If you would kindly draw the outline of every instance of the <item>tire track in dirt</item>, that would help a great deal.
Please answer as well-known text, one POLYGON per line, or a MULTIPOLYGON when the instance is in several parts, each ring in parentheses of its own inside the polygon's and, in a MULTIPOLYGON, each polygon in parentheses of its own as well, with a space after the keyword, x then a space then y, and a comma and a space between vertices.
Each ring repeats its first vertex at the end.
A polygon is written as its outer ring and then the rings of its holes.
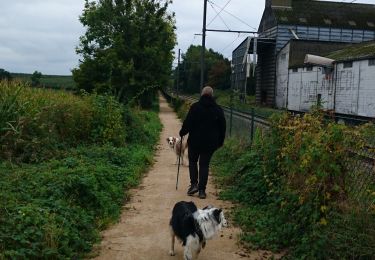
MULTIPOLYGON (((105 259, 147 260, 151 259, 164 260, 183 259, 183 246, 178 242, 175 246, 176 256, 169 256, 170 240, 170 234, 168 225, 172 209, 175 203, 182 200, 193 201, 201 208, 209 204, 223 208, 228 219, 228 211, 234 205, 217 199, 216 192, 210 176, 207 189, 207 199, 202 200, 197 197, 190 197, 185 194, 189 185, 188 168, 184 165, 180 169, 179 189, 175 190, 177 167, 175 163, 176 157, 167 145, 166 138, 170 136, 177 136, 181 123, 164 98, 160 96, 160 118, 163 126, 154 165, 146 175, 138 188, 131 191, 132 197, 131 201, 124 206, 120 221, 102 233, 102 241, 94 251, 98 255, 95 259, 105 259)), ((232 225, 228 228, 224 228, 218 236, 212 240, 208 241, 206 247, 199 256, 199 260, 250 259, 263 259, 270 258, 271 254, 265 251, 257 251, 247 252, 238 246, 237 240, 240 230, 232 225)))

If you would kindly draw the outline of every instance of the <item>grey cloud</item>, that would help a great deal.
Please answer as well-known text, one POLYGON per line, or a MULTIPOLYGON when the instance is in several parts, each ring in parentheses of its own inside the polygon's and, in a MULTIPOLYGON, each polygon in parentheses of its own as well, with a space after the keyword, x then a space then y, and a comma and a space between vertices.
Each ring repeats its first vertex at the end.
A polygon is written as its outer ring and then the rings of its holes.
POLYGON ((75 53, 75 48, 78 44, 79 36, 83 34, 84 30, 78 19, 82 11, 84 5, 84 1, 70 0, 59 0, 43 1, 35 0, 31 1, 17 0, 2 5, 0 12, 0 67, 13 72, 20 72, 31 73, 35 70, 39 70, 44 74, 70 74, 70 70, 76 66, 79 58, 75 53))
MULTIPOLYGON (((75 48, 78 44, 79 38, 85 31, 78 19, 84 6, 84 0, 0 0, 0 67, 13 72, 26 72, 31 73, 35 70, 39 70, 44 74, 70 74, 70 70, 77 66, 79 57, 75 53, 75 48)), ((181 48, 184 53, 191 44, 201 44, 201 37, 193 34, 202 32, 203 0, 175 0, 170 7, 170 12, 175 11, 176 15, 178 44, 176 49, 181 48)), ((264 7, 265 0, 232 0, 225 9, 254 27, 258 27, 264 7)), ((222 53, 227 57, 231 57, 231 51, 247 36, 244 34, 220 33, 208 32, 206 46, 222 53)), ((231 30, 254 30, 222 11, 221 15, 231 30)), ((208 26, 213 29, 227 29, 219 17, 208 26)), ((208 3, 208 10, 207 23, 217 14, 208 3)), ((218 5, 223 7, 229 0, 211 0, 218 5)), ((374 3, 375 0, 358 0, 357 3, 374 3)), ((352 0, 344 0, 349 3, 352 0)))

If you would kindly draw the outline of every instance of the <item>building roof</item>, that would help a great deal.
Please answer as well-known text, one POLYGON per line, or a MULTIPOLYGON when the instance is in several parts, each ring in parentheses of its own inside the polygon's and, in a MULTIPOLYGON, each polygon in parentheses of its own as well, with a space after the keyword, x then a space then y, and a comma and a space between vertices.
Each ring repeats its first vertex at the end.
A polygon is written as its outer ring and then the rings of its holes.
POLYGON ((330 53, 327 57, 333 59, 337 62, 344 61, 359 60, 366 59, 375 58, 375 41, 369 41, 371 42, 366 42, 355 44, 353 44, 349 46, 334 52, 330 53))
POLYGON ((332 42, 312 40, 303 40, 291 39, 288 43, 284 48, 289 44, 290 45, 289 64, 289 68, 296 68, 300 67, 307 66, 304 62, 305 56, 307 54, 317 55, 320 56, 324 56, 328 55, 334 51, 339 50, 343 48, 348 45, 347 43, 337 42, 332 42))
POLYGON ((369 4, 348 3, 340 2, 321 1, 311 0, 293 0, 291 8, 276 6, 272 6, 272 9, 278 24, 283 24, 307 26, 329 27, 351 29, 361 29, 375 31, 375 5, 369 4))

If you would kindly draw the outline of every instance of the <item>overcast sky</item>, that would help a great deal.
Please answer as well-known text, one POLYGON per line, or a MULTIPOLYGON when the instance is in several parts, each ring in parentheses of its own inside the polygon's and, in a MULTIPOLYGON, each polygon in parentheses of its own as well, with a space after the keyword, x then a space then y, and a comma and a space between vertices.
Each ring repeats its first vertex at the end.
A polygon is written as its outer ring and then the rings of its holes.
MULTIPOLYGON (((13 72, 31 73, 36 70, 46 74, 70 75, 72 69, 77 66, 79 57, 74 53, 79 41, 79 36, 83 34, 84 30, 78 19, 84 5, 84 0, 0 0, 0 68, 13 72)), ((252 31, 257 30, 264 7, 265 0, 210 0, 207 7, 207 29, 238 30, 252 31), (218 12, 225 6, 224 10, 217 16, 218 12)), ((176 53, 179 47, 183 53, 192 44, 201 44, 201 36, 193 35, 202 31, 203 6, 203 0, 174 0, 174 3, 170 6, 170 10, 176 13, 178 44, 175 49, 176 53)), ((211 48, 229 58, 233 49, 247 36, 246 34, 228 33, 207 32, 206 48, 211 48)), ((371 3, 375 4, 375 0, 358 0, 357 3, 371 3)), ((347 3, 353 0, 342 0, 347 3)))

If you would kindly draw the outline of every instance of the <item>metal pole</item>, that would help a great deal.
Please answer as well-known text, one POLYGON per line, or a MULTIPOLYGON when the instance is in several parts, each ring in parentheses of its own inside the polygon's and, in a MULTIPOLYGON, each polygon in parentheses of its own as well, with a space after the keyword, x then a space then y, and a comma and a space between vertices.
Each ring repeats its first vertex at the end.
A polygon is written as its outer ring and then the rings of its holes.
POLYGON ((221 32, 236 33, 241 33, 252 34, 256 34, 259 33, 255 31, 251 31, 235 30, 229 30, 213 29, 206 29, 206 31, 217 32, 221 32))
POLYGON ((180 64, 180 49, 178 49, 178 58, 177 73, 177 97, 179 97, 179 80, 180 64))
POLYGON ((200 93, 202 89, 204 84, 204 80, 205 62, 205 50, 206 32, 206 24, 207 6, 207 0, 204 0, 204 8, 203 19, 202 38, 201 58, 201 70, 200 89, 200 93))
POLYGON ((255 115, 254 108, 251 108, 251 143, 253 142, 254 134, 254 121, 255 115))
POLYGON ((229 134, 230 138, 232 136, 232 132, 233 118, 233 90, 232 90, 230 98, 230 121, 229 134))

